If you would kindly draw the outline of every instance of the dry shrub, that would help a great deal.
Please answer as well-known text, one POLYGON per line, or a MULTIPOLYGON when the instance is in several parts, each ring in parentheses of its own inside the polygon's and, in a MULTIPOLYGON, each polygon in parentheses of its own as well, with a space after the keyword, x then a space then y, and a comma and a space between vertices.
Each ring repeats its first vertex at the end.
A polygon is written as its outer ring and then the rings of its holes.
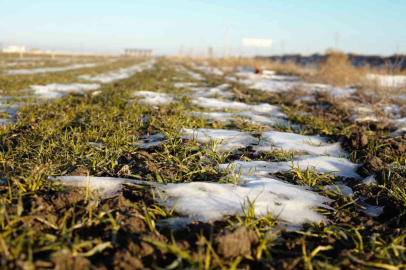
POLYGON ((317 78, 311 78, 320 81, 336 86, 359 85, 361 81, 363 81, 368 71, 364 68, 353 67, 347 55, 341 52, 330 51, 323 61, 317 69, 317 78))
POLYGON ((200 65, 207 64, 212 67, 216 67, 224 71, 232 71, 239 67, 254 67, 258 66, 262 69, 272 70, 279 74, 294 75, 300 76, 304 73, 304 69, 300 66, 292 62, 286 63, 282 63, 278 61, 272 61, 269 59, 243 58, 238 58, 230 57, 225 59, 223 58, 206 58, 176 57, 172 56, 171 58, 175 60, 179 63, 185 64, 189 64, 193 62, 200 65))

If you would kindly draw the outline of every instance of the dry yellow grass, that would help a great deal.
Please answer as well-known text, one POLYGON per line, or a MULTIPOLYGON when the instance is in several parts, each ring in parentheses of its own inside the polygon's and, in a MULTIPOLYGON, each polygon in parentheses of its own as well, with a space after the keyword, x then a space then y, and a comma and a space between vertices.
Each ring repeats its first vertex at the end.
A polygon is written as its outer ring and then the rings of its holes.
POLYGON ((375 92, 384 93, 391 93, 406 90, 406 87, 402 89, 387 87, 382 87, 377 79, 367 79, 367 75, 371 73, 381 75, 406 75, 406 71, 401 71, 397 68, 392 68, 388 67, 379 69, 366 66, 364 67, 357 67, 352 65, 347 55, 341 52, 333 51, 329 51, 323 62, 316 68, 305 68, 292 62, 284 63, 277 61, 273 61, 265 59, 245 58, 202 58, 180 57, 171 57, 183 64, 188 64, 192 62, 199 64, 207 63, 209 66, 216 67, 222 70, 226 73, 233 71, 238 67, 253 67, 257 66, 263 69, 267 69, 272 70, 279 74, 293 75, 300 76, 304 81, 320 83, 324 83, 339 87, 350 86, 375 92))

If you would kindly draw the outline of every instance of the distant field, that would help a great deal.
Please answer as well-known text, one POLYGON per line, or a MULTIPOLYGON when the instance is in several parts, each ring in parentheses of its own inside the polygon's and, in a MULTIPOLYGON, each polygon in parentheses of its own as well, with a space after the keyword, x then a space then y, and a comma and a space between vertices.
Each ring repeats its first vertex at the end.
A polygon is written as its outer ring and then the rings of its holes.
POLYGON ((354 68, 341 54, 334 54, 316 69, 304 69, 295 65, 249 59, 196 59, 176 58, 130 59, 125 58, 29 59, 0 55, 0 188, 1 200, 0 223, 0 265, 6 269, 325 269, 400 269, 406 267, 405 239, 406 211, 406 77, 397 71, 354 68), (261 74, 253 73, 256 66, 262 70, 261 74), (8 71, 24 69, 19 75, 8 71))

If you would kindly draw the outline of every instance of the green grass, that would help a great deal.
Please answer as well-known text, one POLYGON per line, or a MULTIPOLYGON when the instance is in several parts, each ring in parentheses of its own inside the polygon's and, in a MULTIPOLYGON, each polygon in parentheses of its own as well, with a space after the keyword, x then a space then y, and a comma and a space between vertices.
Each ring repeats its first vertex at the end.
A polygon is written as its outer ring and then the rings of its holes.
MULTIPOLYGON (((177 231, 162 225, 164 220, 178 217, 175 209, 165 209, 154 202, 156 198, 166 196, 162 190, 136 185, 126 184, 121 195, 110 199, 100 199, 97 192, 65 186, 49 180, 49 176, 75 174, 132 178, 165 183, 204 181, 240 184, 237 171, 235 179, 218 170, 219 164, 237 159, 279 161, 290 161, 296 155, 303 154, 290 151, 276 150, 256 156, 248 152, 239 155, 215 150, 217 142, 200 144, 195 141, 180 139, 181 128, 220 128, 254 132, 262 131, 262 126, 239 121, 222 123, 198 118, 187 113, 192 110, 204 111, 192 105, 189 98, 181 98, 186 89, 174 89, 171 77, 184 75, 175 71, 173 62, 159 59, 155 70, 141 72, 128 79, 103 86, 101 95, 68 95, 63 98, 36 106, 24 107, 18 116, 20 120, 16 125, 0 128, 0 178, 6 181, 8 185, 0 187, 0 264, 4 268, 81 268, 85 269, 108 268, 252 269, 271 267, 278 269, 304 268, 309 269, 392 269, 405 268, 405 173, 403 169, 381 170, 383 182, 373 192, 377 200, 393 203, 399 207, 399 213, 384 220, 370 218, 360 212, 359 197, 366 186, 348 182, 356 190, 354 198, 337 192, 323 190, 321 186, 343 180, 330 174, 317 174, 311 167, 303 172, 293 166, 291 171, 275 175, 293 184, 311 187, 315 191, 334 200, 330 209, 316 209, 329 219, 331 223, 305 224, 303 229, 286 230, 280 227, 277 215, 255 216, 255 201, 248 201, 249 206, 243 215, 227 217, 211 224, 193 223, 187 228, 177 231), (252 242, 248 253, 227 257, 219 249, 218 238, 234 231, 243 226, 258 239, 252 242), (136 102, 127 103, 136 89, 170 93, 182 100, 178 103, 160 106, 141 106, 136 102), (162 145, 149 149, 142 149, 133 145, 139 135, 164 133, 167 137, 162 145), (103 144, 95 147, 91 142, 103 144)), ((235 99, 245 102, 267 102, 280 105, 293 123, 302 125, 298 131, 289 126, 278 126, 277 130, 309 134, 329 135, 330 141, 342 141, 359 131, 359 127, 332 120, 321 113, 305 116, 296 116, 302 107, 291 104, 291 97, 280 94, 268 94, 246 89, 241 85, 233 85, 232 91, 246 95, 235 99)), ((72 82, 81 73, 95 74, 135 64, 125 60, 91 69, 34 76, 0 77, 1 88, 8 90, 22 89, 29 84, 41 84, 51 82, 72 82)), ((386 163, 393 162, 404 165, 404 154, 387 150, 388 140, 384 132, 370 132, 371 140, 363 149, 351 150, 350 155, 354 161, 365 160, 365 152, 380 156, 386 163)), ((206 75, 208 84, 213 85, 225 82, 223 78, 206 75)))

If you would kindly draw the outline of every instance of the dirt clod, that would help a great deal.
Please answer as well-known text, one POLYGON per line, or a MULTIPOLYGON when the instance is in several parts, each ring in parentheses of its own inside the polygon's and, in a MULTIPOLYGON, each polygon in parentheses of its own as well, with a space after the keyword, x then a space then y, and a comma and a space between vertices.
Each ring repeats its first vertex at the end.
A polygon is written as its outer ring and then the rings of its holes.
POLYGON ((245 227, 240 227, 232 232, 227 232, 223 235, 218 236, 215 240, 215 242, 217 245, 217 252, 227 258, 235 257, 240 256, 247 256, 251 255, 251 245, 258 243, 259 239, 255 232, 251 230, 249 230, 245 227))

